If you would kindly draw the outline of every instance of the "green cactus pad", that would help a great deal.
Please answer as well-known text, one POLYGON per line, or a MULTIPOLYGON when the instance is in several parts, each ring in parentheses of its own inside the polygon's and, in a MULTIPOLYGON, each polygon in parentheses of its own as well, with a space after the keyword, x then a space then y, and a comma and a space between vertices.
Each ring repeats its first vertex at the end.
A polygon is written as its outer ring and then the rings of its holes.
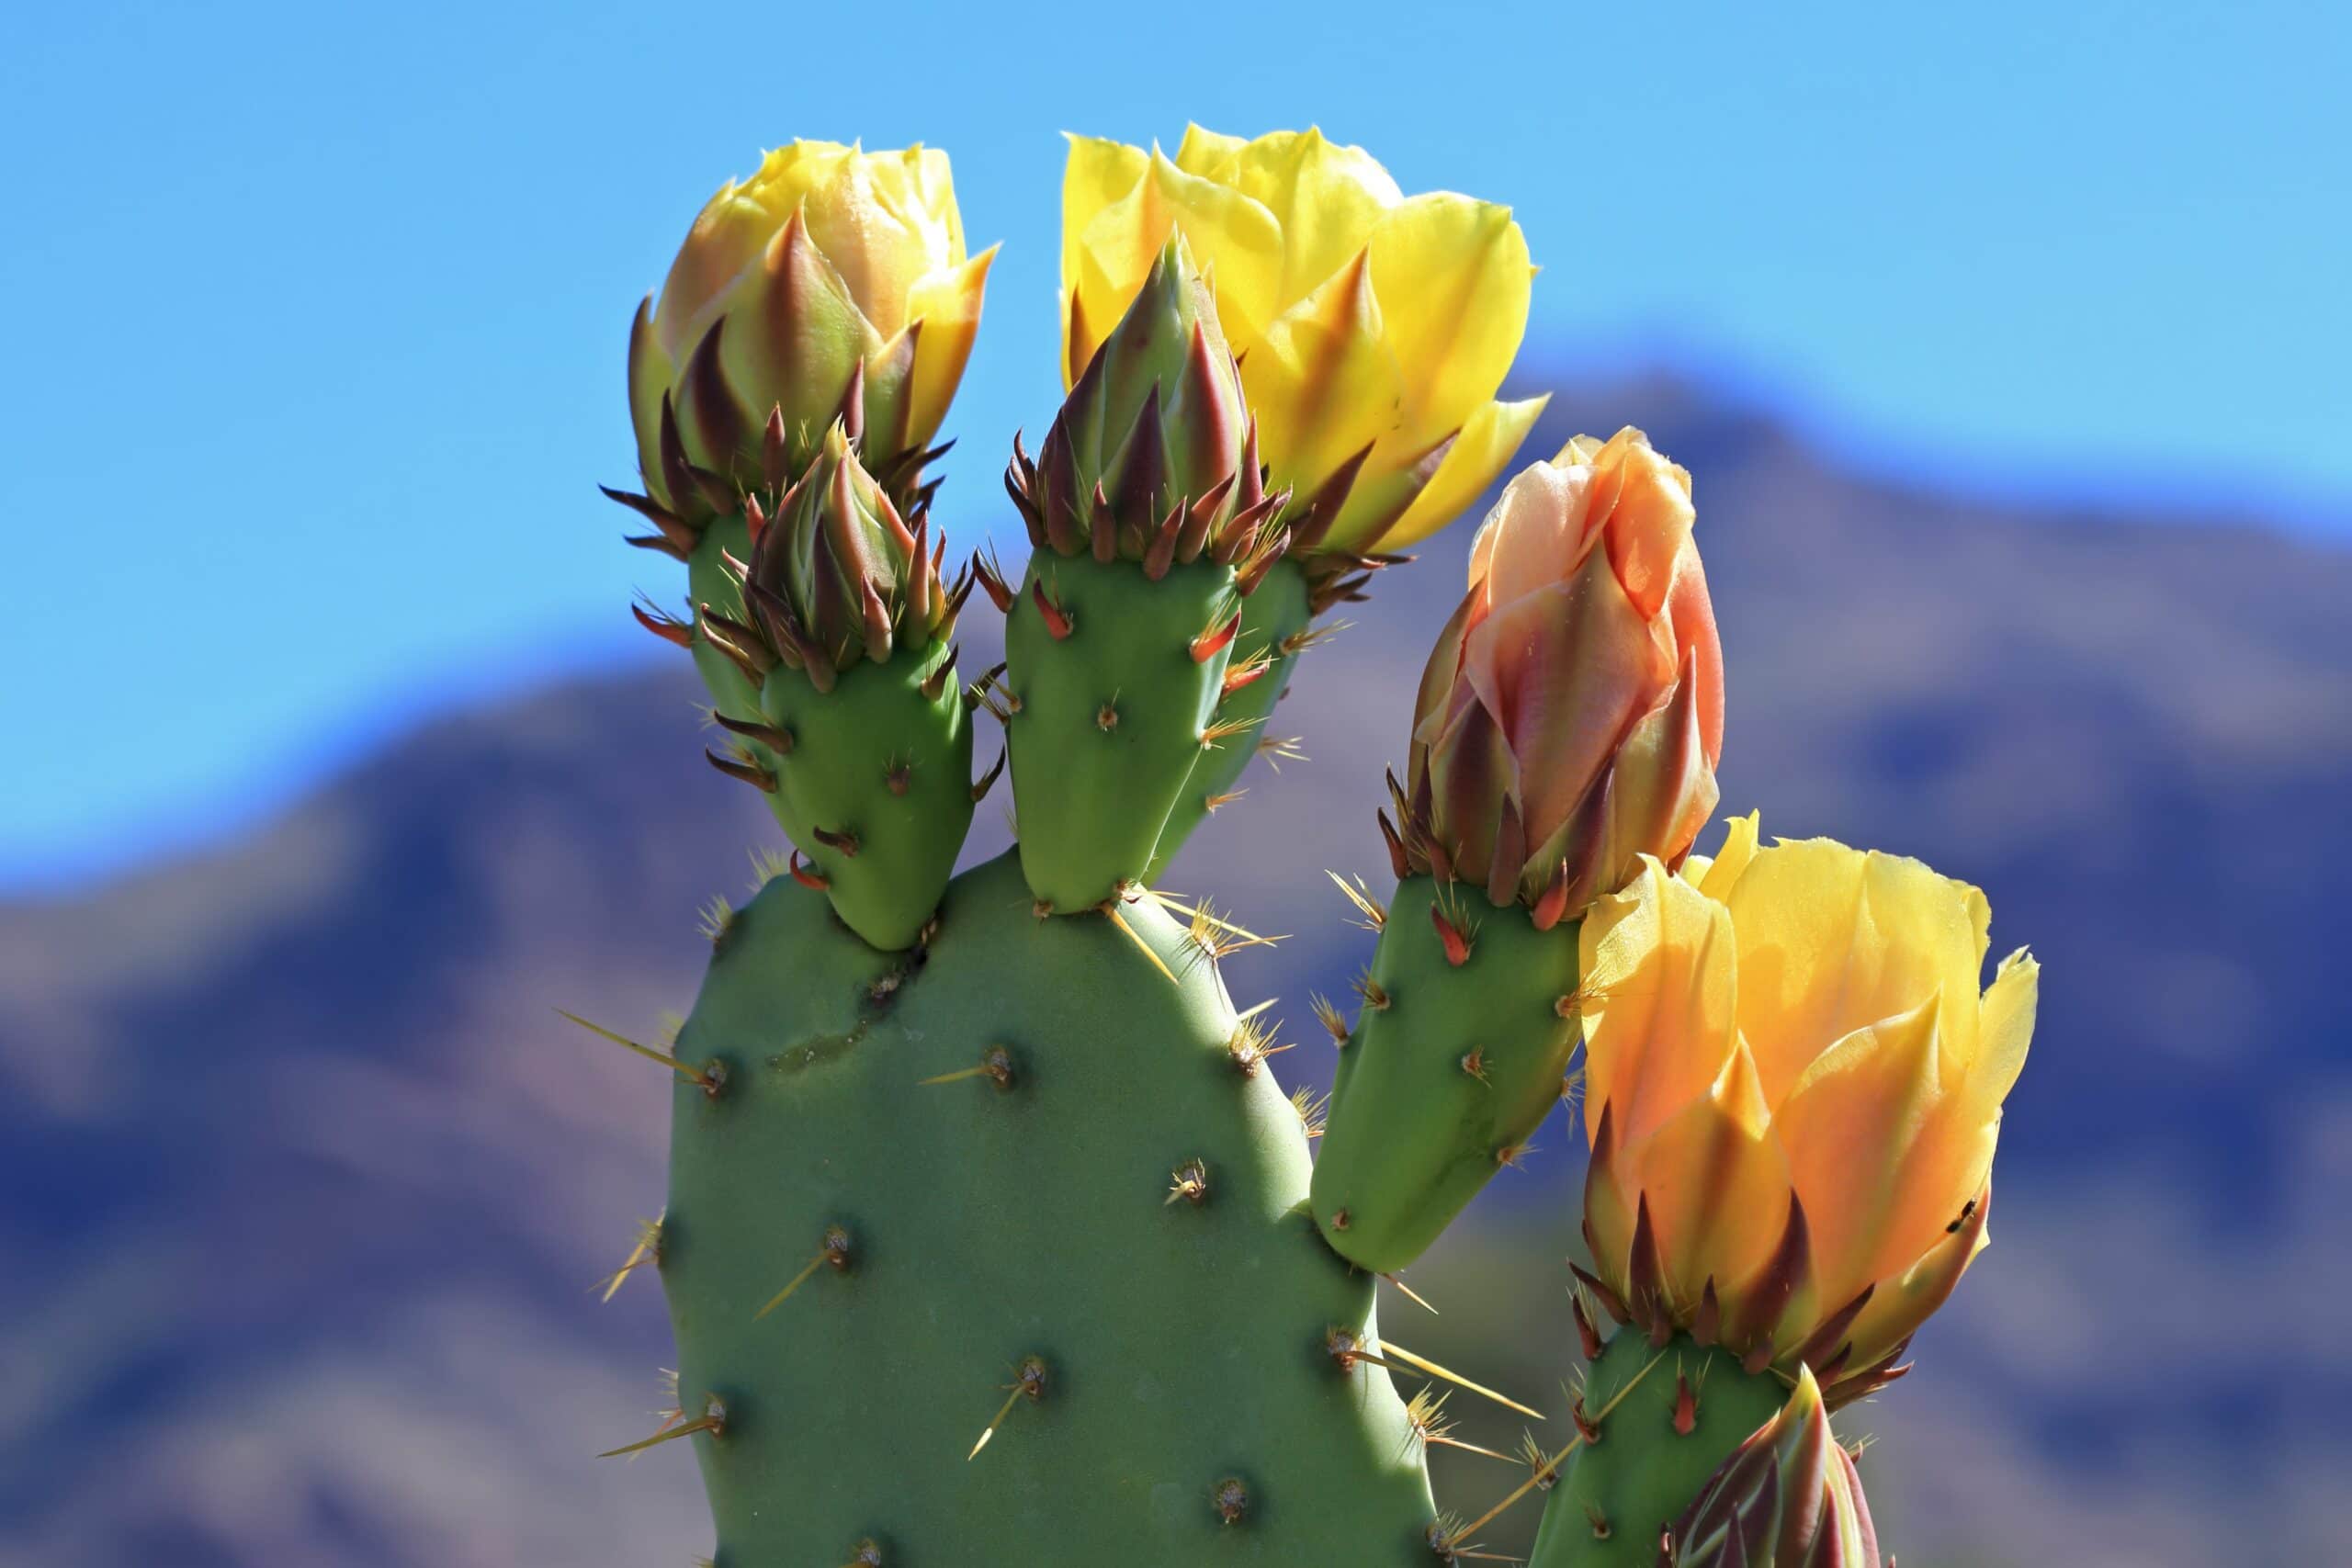
POLYGON ((1366 1269, 1386 1273, 1410 1265, 1526 1142, 1561 1095, 1563 1076, 1581 1036, 1573 1009, 1561 1009, 1579 979, 1577 930, 1574 922, 1538 931, 1521 907, 1496 908, 1476 890, 1416 875, 1401 884, 1390 907, 1370 972, 1365 1006, 1341 1055, 1313 1188, 1315 1215, 1335 1249, 1366 1269), (1454 964, 1432 912, 1461 934, 1467 953, 1454 964))
POLYGON ((1170 812, 1146 880, 1156 883, 1170 859, 1213 808, 1211 801, 1232 791, 1251 760, 1276 704, 1286 688, 1298 655, 1283 647, 1307 629, 1311 617, 1306 577, 1295 561, 1287 558, 1273 564, 1257 588, 1242 601, 1242 621, 1229 658, 1236 668, 1262 654, 1272 662, 1263 675, 1225 697, 1216 711, 1217 721, 1248 726, 1200 751, 1170 812))
POLYGON ((1133 562, 1037 551, 1006 621, 1007 682, 1017 705, 1007 728, 1023 868, 1035 897, 1060 914, 1090 910, 1130 883, 1146 880, 1216 716, 1232 649, 1228 645, 1195 660, 1194 639, 1230 620, 1239 604, 1233 569, 1203 559, 1174 566, 1156 581, 1133 562), (1057 637, 1040 592, 1068 635, 1057 637))
POLYGON ((887 1564, 1025 1568, 1046 1562, 1195 1568, 1210 1563, 1426 1568, 1432 1507, 1404 1408, 1379 1367, 1334 1361, 1329 1331, 1374 1334, 1373 1281, 1329 1253, 1305 1211, 1309 1159, 1300 1119, 1264 1067, 1244 1072, 1227 1048, 1239 1025, 1214 965, 1178 925, 1147 904, 1122 911, 1133 935, 1099 915, 1042 919, 1010 854, 956 879, 927 949, 878 954, 839 926, 815 893, 779 878, 737 915, 678 1043, 682 1060, 725 1064, 718 1094, 684 1083, 674 1103, 671 1197, 658 1256, 679 1347, 681 1407, 723 1410, 723 1428, 693 1436, 715 1515, 721 1568, 836 1568, 873 1540, 887 1564))
POLYGON ((950 671, 927 696, 922 686, 950 656, 946 645, 933 643, 899 649, 886 664, 862 660, 839 673, 831 691, 820 694, 803 672, 780 665, 770 672, 760 696, 764 720, 793 739, 790 750, 774 763, 779 787, 771 796, 777 817, 825 880, 834 908, 847 926, 876 948, 893 951, 911 946, 937 908, 974 813, 970 771, 974 739, 963 691, 950 671))
POLYGON ((1773 1372, 1745 1373, 1737 1357, 1677 1334, 1661 1349, 1637 1330, 1615 1333, 1592 1366, 1582 1396, 1581 1412, 1598 1429, 1598 1438, 1579 1446, 1551 1492, 1529 1568, 1656 1568, 1662 1535, 1692 1502, 1719 1466, 1754 1432, 1781 1411, 1789 1389, 1773 1372), (1690 1429, 1678 1428, 1679 1410, 1690 1429))

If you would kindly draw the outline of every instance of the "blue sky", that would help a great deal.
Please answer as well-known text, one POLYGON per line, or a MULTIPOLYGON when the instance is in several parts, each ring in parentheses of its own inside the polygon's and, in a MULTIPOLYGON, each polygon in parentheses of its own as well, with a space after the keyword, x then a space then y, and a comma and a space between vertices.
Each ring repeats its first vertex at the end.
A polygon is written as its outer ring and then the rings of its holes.
POLYGON ((1058 131, 1175 140, 1188 118, 1244 133, 1311 121, 1384 157, 1407 189, 1451 186, 1515 205, 1541 264, 1531 341, 1567 369, 1661 360, 1764 396, 1853 461, 2002 493, 2259 503, 2299 525, 2352 534, 2352 8, 2330 4, 1525 6, 1012 6, 622 5, 54 6, 20 8, 0 56, 0 287, 16 308, 0 389, 6 597, 0 634, 0 886, 53 883, 235 825, 423 712, 569 670, 639 657, 623 609, 633 586, 668 590, 659 562, 618 546, 619 516, 592 488, 632 471, 620 374, 625 322, 709 190, 796 134, 946 146, 974 244, 1004 241, 981 341, 948 432, 966 438, 942 512, 965 538, 999 522, 994 471, 1012 424, 1042 424, 1053 407, 1058 131))

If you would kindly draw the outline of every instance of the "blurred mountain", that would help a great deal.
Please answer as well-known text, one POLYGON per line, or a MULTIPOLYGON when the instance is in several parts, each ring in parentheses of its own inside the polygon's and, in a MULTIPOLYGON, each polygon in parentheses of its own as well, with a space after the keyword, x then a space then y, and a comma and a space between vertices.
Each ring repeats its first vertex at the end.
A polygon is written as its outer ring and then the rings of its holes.
MULTIPOLYGON (((556 1005, 639 1032, 690 1001, 703 952, 697 909, 750 881, 749 848, 775 840, 752 794, 705 769, 689 677, 670 663, 446 719, 384 750, 256 835, 64 900, 0 908, 0 1563, 426 1565, 681 1562, 709 1540, 690 1461, 678 1452, 599 1464, 586 1456, 649 1428, 667 1330, 648 1280, 600 1306, 589 1290, 661 1201, 665 1096, 656 1070, 560 1022, 556 1005)), ((2046 965, 2038 1045, 2007 1121, 1995 1247, 1920 1344, 1920 1372, 1847 1423, 1881 1436, 1864 1472, 1906 1565, 2352 1562, 2352 1354, 2335 1327, 2352 1284, 2352 1002, 2333 966, 2347 929, 2322 891, 2352 850, 2352 555, 2269 531, 2259 518, 2061 514, 1864 481, 1832 469, 1766 418, 1660 380, 1560 400, 1529 454, 1633 421, 1691 469, 1733 683, 1724 807, 1761 807, 1766 831, 1899 848, 1988 889, 1996 952, 2030 942, 2046 965)), ((1385 874, 1371 822, 1382 765, 1398 760, 1421 656, 1458 590, 1466 525, 1383 581, 1353 628, 1308 659, 1276 721, 1314 760, 1258 772, 1170 877, 1288 942, 1228 961, 1234 991, 1303 1021, 1309 990, 1337 991, 1367 951, 1320 873, 1385 874)), ((1415 1348, 1548 1398, 1574 1359, 1560 1297, 1573 1223, 1574 1134, 1553 1122, 1547 1160, 1504 1179, 1413 1280, 1448 1315, 1413 1321, 1415 1348)), ((1440 1473, 1448 1505, 1478 1513, 1513 1480, 1490 1460, 1463 1459, 1440 1473)), ((1523 1550, 1524 1516, 1486 1533, 1495 1550, 1523 1550)), ((991 806, 973 851, 1004 842, 991 806)), ((1296 1077, 1329 1068, 1310 1039, 1296 1077)))

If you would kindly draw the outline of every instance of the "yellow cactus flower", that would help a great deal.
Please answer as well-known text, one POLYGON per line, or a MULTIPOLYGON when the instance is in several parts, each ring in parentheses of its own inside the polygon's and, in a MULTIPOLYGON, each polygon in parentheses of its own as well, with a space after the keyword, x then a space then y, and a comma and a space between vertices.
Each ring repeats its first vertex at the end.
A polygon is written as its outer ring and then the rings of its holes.
POLYGON ((1495 401, 1524 333, 1533 272, 1523 234, 1507 208, 1445 192, 1406 197, 1385 169, 1361 148, 1333 144, 1314 129, 1238 140, 1193 126, 1174 156, 1104 140, 1072 137, 1065 181, 1062 269, 1065 385, 1073 385, 1143 283, 1170 231, 1180 231, 1212 278, 1218 314, 1237 355, 1274 489, 1290 489, 1300 502, 1293 548, 1338 554, 1399 549, 1436 531, 1471 503, 1510 461, 1546 400, 1495 401))
POLYGON ((1579 934, 1586 981, 1587 1125, 1593 1145, 1584 1223, 1609 1310, 1654 1328, 1679 1327, 1746 1356, 1750 1367, 1810 1365, 1835 1405, 1888 1381, 1907 1338, 1946 1297, 1984 1240, 1991 1170, 2003 1102, 2023 1066, 2034 1024, 2039 965, 2022 948, 2004 960, 1980 996, 1991 912, 1983 893, 1914 861, 1817 839, 1758 848, 1757 818, 1734 820, 1721 853, 1690 858, 1679 874, 1650 859, 1630 886, 1594 904, 1579 934))
POLYGON ((651 501, 687 521, 730 509, 740 487, 790 481, 808 467, 837 417, 859 442, 862 462, 905 500, 924 446, 940 426, 969 355, 993 250, 967 258, 946 154, 921 147, 871 153, 854 146, 803 140, 769 152, 751 178, 726 183, 696 217, 661 290, 640 306, 630 336, 628 386, 641 468, 651 501), (768 454, 772 415, 785 452, 768 454), (764 471, 780 462, 788 471, 780 481, 764 471))

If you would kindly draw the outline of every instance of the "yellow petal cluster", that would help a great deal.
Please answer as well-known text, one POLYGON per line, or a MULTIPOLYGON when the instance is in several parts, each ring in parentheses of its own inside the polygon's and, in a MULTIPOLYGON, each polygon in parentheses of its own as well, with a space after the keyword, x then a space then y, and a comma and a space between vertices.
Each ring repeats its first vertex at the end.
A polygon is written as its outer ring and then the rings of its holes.
POLYGON ((1545 400, 1495 401, 1525 330, 1533 272, 1523 234, 1507 208, 1447 192, 1405 197, 1385 169, 1361 148, 1332 143, 1313 129, 1245 140, 1190 127, 1175 156, 1105 140, 1072 137, 1065 181, 1062 266, 1065 384, 1073 384, 1142 285, 1170 231, 1180 231, 1212 278, 1219 317, 1241 369, 1273 486, 1323 510, 1315 522, 1314 548, 1359 552, 1400 548, 1433 533, 1468 506, 1510 461, 1545 400))
POLYGON ((801 141, 768 152, 753 175, 724 185, 697 215, 659 294, 640 309, 630 344, 629 396, 643 470, 653 499, 682 513, 696 509, 676 459, 718 478, 718 490, 755 470, 769 413, 780 410, 793 443, 795 471, 812 457, 834 418, 845 419, 869 467, 887 472, 891 457, 922 447, 939 428, 969 355, 993 251, 967 258, 946 153, 924 147, 874 152, 830 141, 801 141), (665 454, 665 411, 676 434, 665 454))
POLYGON ((1991 911, 1982 892, 1912 860, 1815 839, 1759 848, 1756 816, 1733 821, 1721 853, 1690 858, 1679 874, 1652 859, 1631 886, 1594 904, 1579 934, 1588 991, 1586 1122, 1594 1145, 1585 1224, 1602 1280, 1637 1318, 1657 1313, 1762 1362, 1810 1363, 1837 1400, 1865 1389, 1950 1291, 1985 1237, 1985 1211, 2001 1109, 2028 1053, 2035 1015, 2039 965, 2023 949, 2007 957, 1980 995, 1991 911))

